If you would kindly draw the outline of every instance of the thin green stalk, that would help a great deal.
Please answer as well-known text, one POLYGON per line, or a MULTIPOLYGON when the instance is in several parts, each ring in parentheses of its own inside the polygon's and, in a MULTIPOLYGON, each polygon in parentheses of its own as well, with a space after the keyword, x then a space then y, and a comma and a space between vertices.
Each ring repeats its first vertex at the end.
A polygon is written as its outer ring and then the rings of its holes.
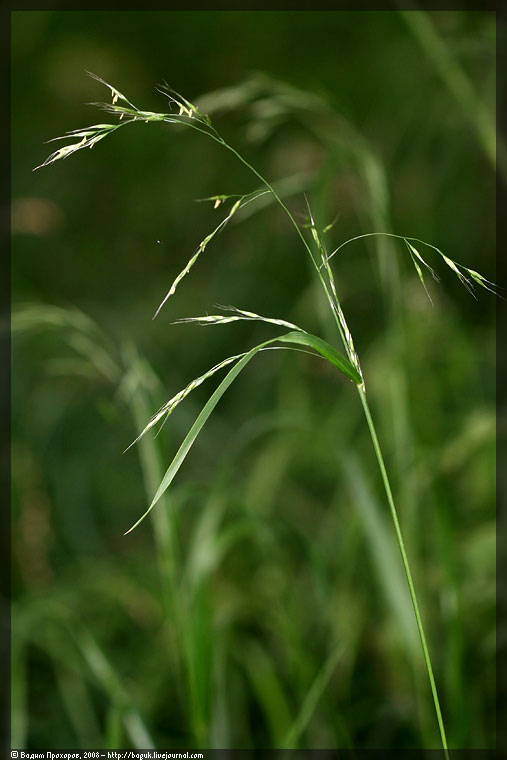
POLYGON ((420 612, 409 563, 400 527, 396 508, 382 453, 364 389, 357 386, 377 458, 394 525, 395 530, 409 589, 426 666, 434 703, 441 739, 446 759, 449 758, 447 741, 435 681, 420 612))
MULTIPOLYGON (((384 486, 392 517, 409 589, 431 689, 442 743, 446 758, 449 758, 447 741, 429 653, 410 568, 400 527, 397 513, 382 453, 366 397, 364 384, 356 386, 359 394, 382 476, 384 486)), ((341 338, 350 360, 354 363, 354 358, 351 354, 349 344, 345 337, 339 316, 342 312, 335 287, 332 273, 328 264, 328 260, 324 255, 323 260, 324 268, 330 280, 331 291, 325 281, 320 267, 316 262, 307 242, 292 215, 269 182, 233 148, 224 142, 223 144, 265 184, 288 215, 309 253, 332 308, 333 313, 341 338)))
MULTIPOLYGON (((364 382, 356 385, 367 421, 370 434, 377 458, 395 529, 397 539, 401 554, 422 647, 435 707, 436 715, 442 743, 446 757, 448 759, 448 747, 430 658, 423 626, 409 564, 391 488, 376 431, 369 408, 366 396, 365 386, 364 382)), ((338 313, 341 338, 350 360, 359 370, 359 361, 341 307, 332 270, 329 264, 329 259, 318 233, 314 226, 315 232, 314 236, 321 255, 322 264, 327 274, 333 298, 336 303, 335 319, 338 313), (344 331, 349 339, 344 339, 344 331)))
MULTIPOLYGON (((390 509, 406 576, 421 643, 435 708, 440 735, 446 759, 449 758, 447 741, 430 657, 411 573, 392 492, 379 442, 367 400, 364 384, 356 385, 360 397, 381 473, 384 486, 390 509)), ((291 213, 270 184, 258 171, 231 146, 226 143, 221 137, 215 139, 235 155, 248 168, 255 174, 272 193, 291 221, 310 256, 326 294, 344 346, 351 361, 355 366, 355 358, 352 354, 349 342, 345 336, 340 317, 343 313, 339 301, 332 273, 325 252, 321 250, 323 266, 328 275, 329 287, 325 280, 321 268, 317 263, 305 238, 291 213)), ((317 244, 320 250, 321 244, 317 234, 317 244)))

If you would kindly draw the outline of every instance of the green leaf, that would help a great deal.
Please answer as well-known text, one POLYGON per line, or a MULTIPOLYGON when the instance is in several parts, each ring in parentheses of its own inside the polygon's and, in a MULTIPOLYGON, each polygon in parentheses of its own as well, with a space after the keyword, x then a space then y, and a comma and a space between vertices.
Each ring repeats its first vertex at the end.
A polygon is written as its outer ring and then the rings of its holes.
POLYGON ((357 384, 362 383, 362 378, 350 362, 327 342, 313 335, 297 331, 293 331, 283 335, 266 341, 254 347, 236 363, 219 385, 201 411, 174 457, 166 472, 148 509, 125 534, 130 533, 141 523, 154 507, 171 483, 204 425, 227 389, 246 365, 259 351, 276 342, 282 342, 303 345, 312 348, 357 384))
POLYGON ((313 349, 337 368, 350 379, 357 384, 361 384, 363 380, 359 373, 352 363, 339 352, 331 345, 322 339, 309 333, 293 331, 277 338, 280 341, 305 345, 313 349))

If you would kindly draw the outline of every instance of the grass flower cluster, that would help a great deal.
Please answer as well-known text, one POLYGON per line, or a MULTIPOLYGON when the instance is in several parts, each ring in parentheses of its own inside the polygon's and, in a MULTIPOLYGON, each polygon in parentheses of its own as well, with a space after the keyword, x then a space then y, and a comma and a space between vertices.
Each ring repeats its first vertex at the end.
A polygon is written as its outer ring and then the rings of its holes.
POLYGON ((113 103, 99 103, 98 107, 119 120, 114 124, 98 124, 69 132, 64 137, 74 141, 52 153, 40 166, 47 166, 95 144, 118 129, 134 122, 161 122, 199 132, 231 153, 249 170, 260 187, 245 195, 217 194, 204 199, 212 204, 217 214, 230 204, 229 209, 218 224, 197 246, 181 271, 177 274, 155 313, 156 318, 209 245, 237 213, 263 196, 269 195, 288 217, 323 291, 343 347, 344 354, 327 341, 282 318, 265 317, 251 311, 234 307, 218 307, 222 313, 177 319, 173 324, 193 324, 201 326, 223 325, 242 320, 263 322, 289 331, 220 361, 188 384, 165 403, 153 414, 133 443, 138 443, 156 424, 163 424, 179 404, 196 388, 228 366, 227 374, 212 394, 193 424, 158 485, 148 508, 127 533, 137 527, 157 504, 170 485, 206 422, 225 392, 251 360, 261 351, 289 349, 308 352, 328 362, 343 375, 358 394, 379 467, 409 590, 430 686, 441 742, 447 757, 448 749, 446 733, 421 614, 389 478, 378 436, 367 399, 367 380, 364 376, 358 352, 343 310, 332 265, 336 263, 336 256, 352 243, 373 236, 383 236, 399 240, 410 257, 421 284, 429 295, 424 276, 426 271, 438 282, 438 274, 422 255, 421 250, 435 252, 471 294, 475 285, 497 294, 496 286, 476 271, 455 262, 435 246, 415 238, 387 232, 373 232, 351 238, 329 252, 323 236, 330 226, 319 229, 308 201, 305 223, 299 225, 277 190, 245 157, 222 137, 207 114, 165 84, 158 89, 168 99, 169 111, 162 113, 141 110, 116 88, 91 73, 94 79, 109 88, 113 103))

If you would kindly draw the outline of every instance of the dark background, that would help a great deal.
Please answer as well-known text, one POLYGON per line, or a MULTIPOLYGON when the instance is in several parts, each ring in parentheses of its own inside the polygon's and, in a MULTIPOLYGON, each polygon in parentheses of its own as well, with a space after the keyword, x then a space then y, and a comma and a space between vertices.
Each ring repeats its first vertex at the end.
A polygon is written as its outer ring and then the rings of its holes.
MULTIPOLYGON (((179 407, 156 439, 120 455, 160 404, 214 364, 278 333, 274 326, 245 322, 222 327, 170 326, 176 318, 215 312, 214 304, 223 303, 295 322, 335 343, 338 339, 295 232, 280 209, 272 206, 230 224, 212 243, 154 322, 151 317, 176 275, 224 213, 195 198, 255 190, 260 184, 234 157, 201 135, 162 124, 131 124, 89 150, 31 173, 59 143, 42 144, 68 130, 113 120, 85 103, 109 99, 108 91, 84 73, 88 69, 114 85, 140 108, 165 112, 168 102, 154 87, 164 80, 209 112, 223 136, 272 182, 292 176, 296 190, 285 200, 298 221, 303 221, 305 191, 321 227, 338 219, 326 238, 330 250, 354 235, 383 230, 420 238, 495 281, 495 182, 490 138, 495 99, 495 15, 490 12, 328 12, 246 11, 104 12, 20 11, 12 14, 13 573, 13 746, 33 748, 104 747, 439 747, 439 739, 393 531, 360 405, 350 386, 320 361, 279 351, 256 357, 222 400, 150 523, 125 538, 122 533, 142 514, 174 452, 219 379, 210 379, 179 407)), ((378 237, 348 245, 333 261, 340 294, 362 363, 412 562, 450 744, 459 749, 495 746, 494 297, 482 289, 474 301, 435 252, 425 249, 442 282, 427 280, 434 306, 429 303, 403 246, 378 237)), ((504 148, 498 144, 499 178, 505 177, 504 148)))

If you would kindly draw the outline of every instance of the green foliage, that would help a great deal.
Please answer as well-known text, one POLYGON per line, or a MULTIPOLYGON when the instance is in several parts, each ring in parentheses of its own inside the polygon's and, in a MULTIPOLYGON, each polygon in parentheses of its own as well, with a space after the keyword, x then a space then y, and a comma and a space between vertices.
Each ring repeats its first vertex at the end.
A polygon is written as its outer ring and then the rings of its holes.
MULTIPOLYGON (((422 207, 431 192, 438 207, 433 226, 410 210, 410 193, 395 188, 402 165, 384 165, 362 118, 361 135, 322 98, 268 77, 254 76, 242 84, 187 101, 171 92, 173 141, 150 131, 163 128, 163 114, 138 109, 113 87, 110 111, 138 122, 129 139, 121 129, 106 151, 100 146, 82 162, 80 183, 63 169, 62 206, 73 210, 74 243, 58 240, 38 274, 36 259, 28 276, 22 255, 16 259, 17 300, 75 302, 81 308, 19 307, 14 316, 14 559, 15 632, 13 714, 17 746, 298 747, 437 747, 438 741, 402 566, 396 550, 359 405, 351 402, 352 387, 334 369, 364 375, 391 476, 432 651, 450 747, 493 746, 491 662, 495 640, 491 639, 494 514, 492 495, 494 440, 491 376, 491 330, 486 306, 449 298, 422 277, 421 249, 415 238, 400 236, 416 268, 409 274, 387 235, 372 236, 372 257, 327 255, 326 234, 350 241, 359 227, 390 232, 389 193, 394 186, 398 229, 417 231, 440 244, 447 270, 485 287, 491 283, 453 258, 475 265, 474 239, 488 250, 487 215, 459 214, 459 230, 448 213, 449 193, 436 165, 426 162, 431 191, 420 191, 423 174, 415 148, 398 147, 404 165, 415 167, 414 204, 422 207), (243 149, 268 176, 285 175, 270 184, 295 221, 302 189, 308 191, 314 213, 304 214, 316 283, 326 285, 322 300, 295 257, 296 243, 268 207, 261 225, 259 212, 277 199, 271 191, 216 195, 216 175, 226 189, 249 189, 247 176, 188 134, 191 123, 208 132, 217 121, 232 133, 238 108, 254 143, 243 149), (251 365, 223 398, 206 427, 199 407, 219 400, 225 379, 207 404, 199 386, 230 362, 232 374, 246 357, 276 339, 264 339, 269 323, 287 327, 333 364, 298 351, 270 353, 251 365), (162 320, 144 321, 164 293, 171 293, 170 314, 196 313, 217 297, 251 305, 252 309, 196 318, 202 324, 237 323, 230 330, 182 335, 162 320), (163 481, 164 469, 187 430, 201 433, 179 477, 150 514, 153 538, 141 529, 121 538, 163 481), (207 206, 188 211, 188 197, 205 194, 219 210, 230 199, 234 208, 211 234, 207 206), (341 307, 326 315, 336 290, 331 264, 340 275, 341 307), (99 167, 104 186, 85 191, 87 176, 99 167), (336 327, 343 333, 348 360, 335 355, 336 327), (86 191, 93 225, 76 217, 86 191), (123 458, 117 455, 140 429, 147 432, 123 458), (118 190, 100 215, 101 200, 109 182, 118 190), (178 282, 193 269, 185 289, 167 290, 167 281, 178 282), (146 234, 162 239, 152 256, 145 247, 146 234), (419 296, 419 281, 426 285, 436 309, 419 296), (174 414, 156 439, 149 428, 174 414), (155 204, 170 186, 170 209, 155 204), (383 285, 384 304, 375 295, 375 278, 383 285), (326 338, 311 338, 295 322, 326 338), (160 176, 148 172, 149 163, 159 164, 160 176), (289 316, 264 320, 257 312, 289 316), (350 191, 340 196, 334 177, 350 191), (236 354, 244 343, 257 349, 236 354), (308 156, 305 167, 291 156, 308 156), (331 228, 337 204, 342 215, 331 228)), ((471 166, 452 198, 461 210, 464 196, 486 174, 471 166)), ((393 87, 376 106, 379 120, 389 108, 393 87)), ((74 152, 98 135, 80 129, 74 152)), ((455 147, 457 138, 448 122, 441 126, 455 147)), ((354 77, 358 92, 365 92, 366 78, 354 77)), ((243 123, 233 144, 242 145, 243 123)), ((193 46, 199 45, 198 13, 193 46)))

